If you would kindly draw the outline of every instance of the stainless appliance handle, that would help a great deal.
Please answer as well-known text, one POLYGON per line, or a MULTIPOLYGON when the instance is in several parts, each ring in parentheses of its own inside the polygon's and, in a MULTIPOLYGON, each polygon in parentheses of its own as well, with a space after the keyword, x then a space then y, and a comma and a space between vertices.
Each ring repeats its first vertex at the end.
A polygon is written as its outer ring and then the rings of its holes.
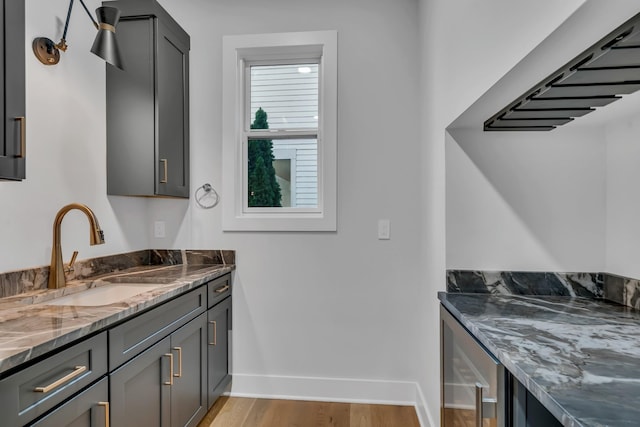
POLYGON ((483 427, 483 418, 492 419, 497 417, 497 399, 493 398, 484 398, 483 395, 484 386, 480 383, 476 383, 475 388, 475 399, 476 427, 483 427))
POLYGON ((483 389, 482 384, 476 383, 475 388, 475 401, 476 427, 482 427, 483 421, 483 412, 482 407, 483 393, 483 389))

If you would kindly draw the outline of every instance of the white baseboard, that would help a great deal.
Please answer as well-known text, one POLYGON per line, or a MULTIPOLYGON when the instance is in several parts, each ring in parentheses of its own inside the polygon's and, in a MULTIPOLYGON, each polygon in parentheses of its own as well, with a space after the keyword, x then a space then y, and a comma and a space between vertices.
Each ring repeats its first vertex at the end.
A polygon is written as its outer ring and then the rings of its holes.
POLYGON ((419 387, 415 382, 329 378, 256 375, 234 373, 229 394, 235 397, 244 397, 277 399, 323 401, 354 403, 387 404, 410 406, 414 406, 422 427, 435 427, 419 387))
POLYGON ((439 425, 434 420, 428 409, 420 384, 416 383, 416 400, 415 405, 416 411, 421 427, 435 427, 439 425))

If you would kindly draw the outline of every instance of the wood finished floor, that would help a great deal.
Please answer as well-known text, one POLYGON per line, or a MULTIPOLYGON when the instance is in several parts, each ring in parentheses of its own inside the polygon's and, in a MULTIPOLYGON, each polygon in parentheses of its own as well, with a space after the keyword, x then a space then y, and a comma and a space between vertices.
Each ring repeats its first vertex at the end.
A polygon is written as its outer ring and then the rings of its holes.
POLYGON ((220 397, 202 421, 198 427, 420 427, 414 407, 405 406, 358 404, 304 401, 220 397))

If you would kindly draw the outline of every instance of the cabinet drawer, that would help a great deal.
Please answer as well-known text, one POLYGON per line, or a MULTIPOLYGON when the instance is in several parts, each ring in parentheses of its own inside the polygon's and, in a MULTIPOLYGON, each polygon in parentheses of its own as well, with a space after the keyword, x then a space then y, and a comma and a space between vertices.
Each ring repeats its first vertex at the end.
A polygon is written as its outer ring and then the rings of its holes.
POLYGON ((136 355, 140 353, 178 328, 205 311, 206 305, 206 286, 197 289, 150 310, 108 331, 109 335, 109 369, 113 370, 136 355))
POLYGON ((23 425, 33 420, 94 381, 107 372, 107 340, 106 333, 104 332, 73 346, 0 381, 0 412, 2 416, 2 424, 12 426, 23 425))
POLYGON ((213 280, 207 284, 208 302, 207 307, 210 308, 219 302, 223 300, 231 294, 231 275, 227 274, 223 276, 213 280))
POLYGON ((32 426, 42 427, 79 426, 108 427, 109 412, 108 399, 108 379, 105 377, 97 383, 90 387, 56 409, 46 416, 35 422, 32 426))

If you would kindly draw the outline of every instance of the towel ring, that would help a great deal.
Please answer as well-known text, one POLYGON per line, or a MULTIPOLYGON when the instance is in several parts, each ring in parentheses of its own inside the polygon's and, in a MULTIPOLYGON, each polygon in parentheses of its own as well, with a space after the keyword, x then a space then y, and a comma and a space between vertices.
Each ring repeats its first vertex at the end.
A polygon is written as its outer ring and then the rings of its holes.
POLYGON ((209 183, 205 183, 196 190, 194 195, 197 205, 204 209, 209 209, 214 207, 218 204, 219 200, 219 195, 215 190, 209 183))

